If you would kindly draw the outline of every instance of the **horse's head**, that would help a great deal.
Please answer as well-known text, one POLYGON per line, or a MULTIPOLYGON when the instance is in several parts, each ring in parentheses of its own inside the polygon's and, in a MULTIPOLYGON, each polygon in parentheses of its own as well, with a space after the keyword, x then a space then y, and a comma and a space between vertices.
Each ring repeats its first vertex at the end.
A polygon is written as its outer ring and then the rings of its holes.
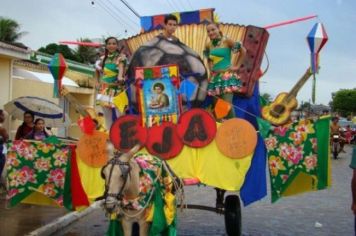
POLYGON ((120 205, 124 195, 131 186, 132 180, 139 173, 132 173, 132 170, 135 164, 131 159, 134 155, 139 149, 140 145, 134 146, 131 150, 126 153, 121 153, 117 152, 112 144, 108 143, 107 147, 107 151, 110 158, 107 164, 102 168, 101 173, 102 176, 105 180, 105 188, 104 199, 105 197, 104 207, 108 213, 117 212, 118 208, 120 205))

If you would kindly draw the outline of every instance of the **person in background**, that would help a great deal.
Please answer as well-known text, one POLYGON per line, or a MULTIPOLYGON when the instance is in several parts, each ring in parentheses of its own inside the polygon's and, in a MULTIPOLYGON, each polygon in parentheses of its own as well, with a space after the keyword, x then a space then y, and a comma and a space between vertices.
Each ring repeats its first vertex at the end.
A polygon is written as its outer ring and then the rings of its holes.
POLYGON ((45 130, 45 121, 41 118, 37 118, 34 123, 34 125, 33 130, 24 138, 28 139, 39 140, 43 140, 48 137, 49 137, 49 135, 45 130))
POLYGON ((33 129, 34 123, 33 125, 34 119, 34 114, 30 111, 26 111, 25 113, 24 111, 23 122, 18 128, 15 136, 15 140, 19 140, 25 138, 33 129))
POLYGON ((4 111, 0 109, 0 176, 1 176, 5 163, 5 145, 9 138, 9 136, 5 128, 2 127, 3 122, 4 124, 5 118, 5 113, 4 111))

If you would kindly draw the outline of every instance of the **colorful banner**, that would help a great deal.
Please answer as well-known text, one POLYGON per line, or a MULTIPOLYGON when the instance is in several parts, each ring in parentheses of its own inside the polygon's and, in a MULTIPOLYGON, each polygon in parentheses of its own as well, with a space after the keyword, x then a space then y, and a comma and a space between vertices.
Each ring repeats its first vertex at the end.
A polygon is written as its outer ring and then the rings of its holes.
MULTIPOLYGON (((195 11, 169 13, 176 16, 178 20, 178 24, 182 25, 187 24, 196 24, 208 22, 214 22, 214 10, 216 9, 211 8, 213 9, 203 9, 195 11)), ((140 17, 140 21, 142 30, 144 32, 162 28, 164 24, 164 19, 167 14, 161 14, 163 15, 148 16, 144 16, 140 17)))
POLYGON ((329 118, 324 118, 314 122, 310 120, 303 120, 284 126, 276 127, 265 140, 266 145, 268 152, 268 163, 270 174, 272 202, 275 202, 283 196, 289 196, 308 191, 325 189, 330 185, 328 144, 329 146, 329 118))

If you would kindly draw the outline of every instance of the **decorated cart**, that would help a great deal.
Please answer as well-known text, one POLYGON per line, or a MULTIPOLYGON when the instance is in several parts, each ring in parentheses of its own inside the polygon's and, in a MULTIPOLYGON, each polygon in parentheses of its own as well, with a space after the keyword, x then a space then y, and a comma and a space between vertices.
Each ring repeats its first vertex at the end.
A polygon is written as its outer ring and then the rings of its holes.
MULTIPOLYGON (((263 74, 260 69, 269 35, 265 28, 232 24, 219 24, 222 33, 243 44, 247 52, 238 73, 242 83, 230 104, 216 96, 215 107, 210 106, 212 97, 207 97, 208 77, 207 65, 202 61, 204 48, 208 39, 205 22, 214 20, 213 9, 181 13, 177 15, 181 23, 175 34, 180 40, 173 41, 157 36, 163 23, 164 16, 143 17, 141 21, 144 32, 128 39, 120 41, 121 46, 130 58, 126 90, 113 98, 113 102, 121 112, 127 114, 118 118, 111 127, 109 136, 99 131, 93 131, 92 123, 85 118, 81 122, 84 133, 77 144, 64 144, 51 139, 45 142, 15 141, 8 146, 7 165, 9 187, 8 198, 11 207, 20 202, 44 204, 49 203, 67 207, 72 210, 86 206, 105 193, 105 182, 100 176, 102 167, 107 163, 106 142, 108 137, 118 151, 127 152, 137 144, 141 146, 140 153, 147 153, 165 160, 171 170, 187 185, 203 184, 222 190, 237 192, 226 197, 221 211, 225 216, 225 224, 228 235, 241 235, 241 219, 240 198, 245 206, 263 198, 267 195, 265 166, 267 161, 270 173, 272 203, 282 197, 313 190, 324 189, 330 185, 330 165, 328 155, 329 121, 328 117, 315 120, 300 120, 292 123, 285 112, 293 110, 296 106, 293 99, 302 85, 309 77, 317 72, 316 53, 312 54, 312 71, 308 70, 290 93, 262 109, 260 102, 258 80, 263 74), (220 122, 230 111, 234 110, 237 117, 220 122)), ((187 204, 188 208, 193 208, 216 211, 216 207, 199 206, 187 204)), ((109 232, 115 233, 114 221, 111 222, 109 232)), ((314 33, 321 29, 315 27, 314 33)))

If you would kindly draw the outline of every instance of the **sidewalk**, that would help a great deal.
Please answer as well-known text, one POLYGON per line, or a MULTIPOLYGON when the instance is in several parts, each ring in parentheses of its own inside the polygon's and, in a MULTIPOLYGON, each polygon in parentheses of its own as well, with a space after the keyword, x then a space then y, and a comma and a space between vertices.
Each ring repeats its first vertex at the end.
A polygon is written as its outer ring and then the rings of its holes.
POLYGON ((25 235, 34 230, 45 225, 58 218, 68 213, 68 211, 63 208, 58 208, 52 207, 22 204, 10 209, 6 209, 5 193, 1 191, 0 198, 0 235, 13 236, 18 236, 25 235))

